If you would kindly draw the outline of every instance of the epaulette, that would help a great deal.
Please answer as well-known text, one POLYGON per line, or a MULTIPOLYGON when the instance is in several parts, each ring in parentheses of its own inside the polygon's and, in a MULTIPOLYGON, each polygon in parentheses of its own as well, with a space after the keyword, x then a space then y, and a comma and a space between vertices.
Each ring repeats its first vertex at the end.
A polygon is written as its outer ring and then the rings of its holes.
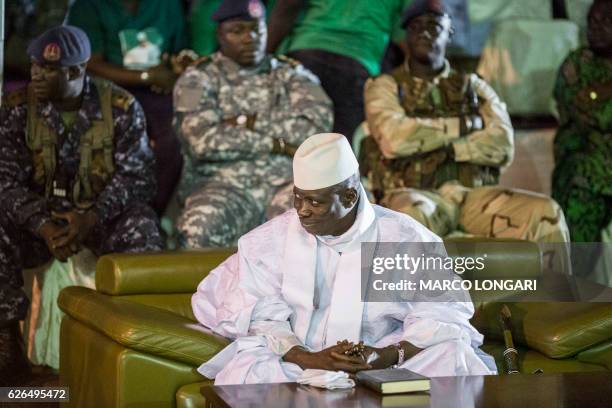
POLYGON ((210 55, 206 55, 200 57, 191 63, 190 66, 197 68, 202 68, 209 64, 211 61, 212 63, 212 58, 210 55))
POLYGON ((22 105, 27 102, 27 89, 26 87, 4 94, 2 98, 2 106, 9 107, 14 107, 22 105))
POLYGON ((292 58, 285 55, 277 55, 276 58, 280 61, 288 64, 292 66, 293 67, 295 67, 302 64, 297 60, 292 58))
POLYGON ((134 96, 125 91, 119 89, 114 87, 112 91, 111 103, 113 107, 121 108, 123 111, 127 111, 135 99, 134 96))

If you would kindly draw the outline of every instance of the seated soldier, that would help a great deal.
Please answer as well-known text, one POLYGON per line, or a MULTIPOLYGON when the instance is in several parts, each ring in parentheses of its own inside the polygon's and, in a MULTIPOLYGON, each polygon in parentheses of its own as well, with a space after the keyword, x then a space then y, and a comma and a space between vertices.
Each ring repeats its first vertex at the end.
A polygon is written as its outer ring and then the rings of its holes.
POLYGON ((609 162, 612 152, 612 33, 609 22, 612 17, 612 1, 596 0, 589 10, 587 34, 590 46, 574 51, 568 56, 559 70, 554 93, 560 116, 560 126, 555 139, 555 167, 552 179, 552 194, 562 207, 567 215, 572 240, 576 242, 594 242, 606 240, 606 235, 612 231, 612 167, 609 162))
POLYGON ((211 18, 220 23, 216 32, 221 50, 210 57, 203 57, 178 80, 174 93, 175 128, 183 143, 184 167, 178 193, 179 202, 183 208, 176 225, 179 236, 179 245, 184 247, 231 246, 243 234, 265 221, 266 212, 274 201, 282 212, 291 206, 291 158, 297 146, 310 134, 329 130, 332 125, 331 103, 320 86, 316 77, 297 63, 283 57, 276 58, 265 54, 266 35, 265 10, 260 0, 224 0, 211 18))
POLYGON ((569 234, 562 211, 552 199, 533 193, 496 187, 501 168, 511 162, 514 151, 512 126, 504 105, 490 87, 474 74, 461 74, 453 70, 445 58, 446 47, 452 35, 451 21, 443 1, 416 1, 405 12, 402 23, 407 29, 406 41, 409 54, 404 63, 390 74, 370 79, 365 85, 365 98, 367 123, 373 138, 366 138, 362 151, 367 162, 365 172, 370 181, 374 196, 385 206, 410 215, 442 237, 457 230, 476 236, 515 238, 543 242, 568 242, 569 234))
POLYGON ((48 30, 31 43, 28 53, 32 61, 31 74, 32 80, 28 89, 7 95, 0 111, 0 306, 0 380, 11 379, 11 385, 19 385, 29 374, 29 367, 24 353, 18 322, 26 317, 28 302, 23 289, 22 268, 41 265, 53 257, 63 262, 85 246, 98 255, 114 252, 136 252, 161 250, 163 245, 155 212, 148 204, 155 192, 152 152, 149 148, 142 109, 130 94, 109 82, 89 77, 85 72, 90 53, 89 41, 84 32, 73 26, 60 26, 48 30))

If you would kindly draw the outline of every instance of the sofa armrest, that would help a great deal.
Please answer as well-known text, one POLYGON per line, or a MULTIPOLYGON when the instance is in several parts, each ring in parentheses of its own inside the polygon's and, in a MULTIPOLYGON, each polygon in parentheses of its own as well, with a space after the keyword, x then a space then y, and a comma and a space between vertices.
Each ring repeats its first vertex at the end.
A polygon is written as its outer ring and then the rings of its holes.
POLYGON ((194 293, 198 284, 211 270, 215 268, 235 251, 234 249, 201 249, 203 250, 167 252, 144 254, 111 254, 103 256, 98 260, 96 271, 96 288, 98 292, 115 295, 170 293, 194 293))
POLYGON ((138 303, 116 296, 108 296, 87 288, 79 287, 69 287, 61 290, 58 302, 59 306, 67 315, 85 325, 107 336, 118 343, 132 349, 193 365, 198 365, 210 359, 228 344, 229 340, 213 333, 203 326, 184 317, 168 311, 138 303))
MULTIPOLYGON (((551 358, 561 359, 571 357, 584 350, 612 339, 612 303, 541 302, 507 303, 512 313, 513 335, 515 343, 532 348, 551 358)), ((502 303, 488 303, 481 307, 472 322, 477 329, 489 339, 503 340, 498 318, 502 303)))

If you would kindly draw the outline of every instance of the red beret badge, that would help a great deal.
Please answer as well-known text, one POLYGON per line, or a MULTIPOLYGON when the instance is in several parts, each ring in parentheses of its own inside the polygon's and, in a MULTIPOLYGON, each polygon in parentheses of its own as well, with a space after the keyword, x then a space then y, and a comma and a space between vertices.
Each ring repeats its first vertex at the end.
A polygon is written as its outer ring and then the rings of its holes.
POLYGON ((43 51, 43 58, 47 61, 51 62, 55 62, 59 60, 61 57, 61 50, 58 44, 56 43, 50 43, 45 46, 45 47, 43 51))

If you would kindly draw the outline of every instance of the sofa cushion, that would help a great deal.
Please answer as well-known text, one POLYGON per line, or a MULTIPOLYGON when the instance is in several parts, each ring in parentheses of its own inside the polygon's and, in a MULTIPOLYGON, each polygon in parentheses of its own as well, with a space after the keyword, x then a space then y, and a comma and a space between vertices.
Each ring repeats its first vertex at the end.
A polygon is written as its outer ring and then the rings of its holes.
MULTIPOLYGON (((574 358, 557 360, 551 359, 536 351, 520 347, 516 347, 519 354, 519 369, 522 374, 532 374, 536 369, 541 369, 546 373, 573 372, 600 371, 607 371, 603 365, 586 363, 578 360, 574 358)), ((503 352, 505 348, 502 342, 490 342, 484 344, 481 349, 495 358, 499 374, 504 374, 503 352)))
POLYGON ((604 365, 610 370, 612 371, 612 339, 606 342, 601 343, 596 346, 583 351, 576 356, 577 360, 587 363, 592 363, 604 365))
POLYGON ((189 319, 168 311, 138 303, 119 297, 105 295, 87 288, 77 287, 69 287, 62 291, 58 300, 59 306, 66 314, 88 326, 106 335, 118 343, 133 349, 193 365, 198 365, 210 359, 228 344, 229 340, 215 334, 189 319))
MULTIPOLYGON (((512 316, 514 341, 519 345, 527 346, 540 352, 549 357, 558 359, 571 357, 583 350, 611 339, 612 335, 612 304, 608 303, 543 302, 508 303, 512 316)), ((498 318, 502 303, 487 303, 480 308, 472 322, 477 329, 489 340, 494 339, 499 340, 503 339, 498 318)))

